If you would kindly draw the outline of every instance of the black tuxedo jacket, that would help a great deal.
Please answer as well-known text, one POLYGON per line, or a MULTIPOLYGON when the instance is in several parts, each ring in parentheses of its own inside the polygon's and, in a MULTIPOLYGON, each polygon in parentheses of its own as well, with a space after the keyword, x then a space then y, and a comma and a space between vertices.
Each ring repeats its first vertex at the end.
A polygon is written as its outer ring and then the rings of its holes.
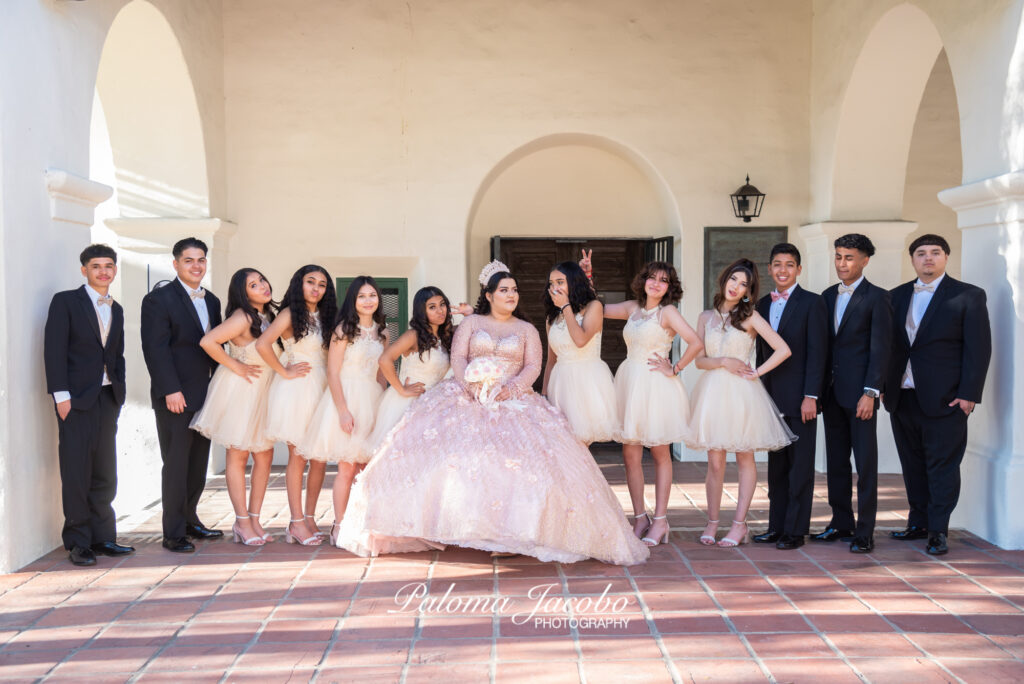
MULTIPOLYGON (((185 395, 186 411, 195 411, 202 407, 212 373, 217 365, 198 344, 204 334, 199 317, 188 293, 178 280, 174 279, 171 283, 152 291, 142 299, 141 330, 143 354, 151 379, 151 399, 154 408, 166 407, 165 396, 181 391, 185 395)), ((220 302, 208 289, 205 296, 211 329, 222 322, 220 302)))
POLYGON ((918 401, 925 416, 938 417, 961 410, 948 404, 958 397, 980 403, 991 354, 991 333, 985 293, 981 288, 954 279, 947 274, 938 285, 920 322, 912 345, 906 331, 906 319, 913 295, 914 280, 892 290, 894 336, 886 384, 885 405, 888 410, 894 411, 899 401, 903 376, 908 360, 911 364, 918 401))
POLYGON ((866 387, 884 391, 892 341, 892 314, 889 292, 872 284, 865 278, 852 294, 837 332, 834 325, 838 283, 823 291, 828 319, 829 342, 828 371, 826 381, 826 397, 831 397, 842 407, 850 409, 855 408, 866 387))
POLYGON ((102 342, 100 325, 94 304, 84 285, 78 289, 56 293, 51 300, 44 335, 44 358, 48 393, 70 391, 72 408, 82 410, 91 408, 99 397, 105 367, 118 404, 122 405, 125 400, 124 319, 122 307, 116 301, 111 304, 111 322, 106 344, 102 342))
MULTIPOLYGON (((799 417, 801 404, 805 396, 823 397, 823 392, 829 339, 826 308, 823 298, 796 285, 792 291, 784 309, 778 327, 778 333, 790 348, 792 355, 776 368, 762 377, 762 381, 776 405, 783 414, 790 417, 799 417)), ((757 361, 760 366, 773 352, 772 348, 759 336, 757 342, 757 361)), ((767 294, 758 301, 757 310, 766 321, 770 320, 771 297, 767 294)))

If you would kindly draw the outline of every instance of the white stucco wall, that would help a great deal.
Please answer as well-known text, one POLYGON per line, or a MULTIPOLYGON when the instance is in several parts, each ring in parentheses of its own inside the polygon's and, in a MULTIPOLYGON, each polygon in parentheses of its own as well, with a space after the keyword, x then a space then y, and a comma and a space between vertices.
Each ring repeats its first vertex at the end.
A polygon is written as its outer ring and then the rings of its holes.
MULTIPOLYGON (((48 304, 53 292, 82 284, 77 255, 90 241, 90 226, 53 220, 43 180, 43 170, 53 167, 88 177, 90 124, 97 69, 105 35, 125 0, 92 0, 86 3, 43 0, 0 4, 0 134, 0 225, 2 229, 2 276, 4 292, 16 291, 19 296, 5 300, 0 322, 0 398, 0 572, 16 568, 58 545, 61 519, 56 451, 56 429, 51 400, 46 396, 41 352, 43 328, 48 304)), ((176 28, 187 62, 202 65, 205 58, 215 58, 196 81, 198 103, 216 140, 222 135, 222 94, 201 89, 220 87, 219 2, 162 0, 156 3, 176 28)), ((209 151, 211 207, 223 201, 222 146, 209 151)))
MULTIPOLYGON (((923 94, 914 127, 907 161, 902 216, 906 220, 916 222, 918 226, 906 239, 908 243, 925 233, 942 235, 949 243, 952 250, 946 271, 955 278, 961 278, 961 234, 957 226, 956 212, 939 202, 937 195, 941 190, 958 185, 962 177, 959 118, 953 81, 944 51, 936 61, 923 94)), ((916 277, 908 253, 902 262, 901 281, 916 277)))

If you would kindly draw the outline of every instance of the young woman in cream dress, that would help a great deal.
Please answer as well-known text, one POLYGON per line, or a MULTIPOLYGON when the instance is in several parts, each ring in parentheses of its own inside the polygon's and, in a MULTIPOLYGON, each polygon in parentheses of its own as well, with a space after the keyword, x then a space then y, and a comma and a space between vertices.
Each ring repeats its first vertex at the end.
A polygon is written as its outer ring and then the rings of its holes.
MULTIPOLYGON (((672 482, 671 443, 685 441, 688 435, 689 401, 679 374, 703 349, 703 344, 676 307, 683 293, 675 268, 667 262, 654 261, 647 264, 632 281, 633 300, 605 306, 605 318, 626 320, 623 335, 627 348, 627 356, 616 372, 615 381, 627 482, 634 510, 634 532, 647 544, 653 546, 668 540, 669 531, 667 515, 672 482), (648 447, 655 462, 655 509, 653 518, 646 512, 642 461, 643 447, 648 447), (677 334, 687 343, 687 348, 675 366, 669 362, 673 340, 677 334)), ((580 263, 586 274, 591 270, 590 257, 588 253, 580 263)))
POLYGON ((439 288, 428 286, 417 291, 413 301, 410 328, 385 350, 379 361, 380 371, 389 383, 379 407, 373 432, 368 439, 368 450, 372 453, 377 450, 408 408, 417 398, 444 378, 450 368, 449 356, 454 332, 449 300, 439 288), (401 372, 396 374, 395 363, 401 357, 401 372))
POLYGON ((232 529, 234 541, 253 546, 263 545, 270 538, 260 525, 259 516, 269 479, 273 454, 273 441, 266 438, 265 429, 268 391, 273 374, 255 350, 256 341, 274 318, 271 286, 261 272, 250 267, 237 270, 230 281, 224 322, 206 333, 199 344, 219 365, 213 376, 203 407, 194 417, 190 427, 226 449, 225 481, 236 519, 232 529), (250 495, 246 501, 246 468, 250 453, 253 459, 250 495))
POLYGON ((321 462, 310 463, 305 504, 302 499, 302 483, 307 461, 297 452, 296 445, 303 439, 326 384, 326 354, 337 310, 334 284, 325 268, 315 265, 306 265, 296 272, 282 301, 280 313, 255 344, 258 353, 276 374, 269 390, 267 412, 266 434, 268 439, 288 443, 289 459, 286 470, 286 486, 291 519, 286 530, 286 542, 311 546, 319 545, 323 538, 313 523, 318 497, 324 481, 326 466, 321 462), (278 342, 284 350, 279 360, 272 347, 278 342))
POLYGON ((696 360, 696 366, 704 371, 693 391, 688 444, 690 448, 709 451, 706 490, 709 522, 699 541, 706 545, 714 544, 721 502, 727 451, 736 453, 739 484, 735 516, 729 533, 716 544, 720 546, 736 546, 750 539, 745 519, 755 490, 757 475, 753 451, 779 449, 791 443, 795 437, 783 420, 759 378, 782 363, 791 353, 787 344, 755 310, 759 285, 756 265, 746 259, 741 259, 725 269, 720 275, 712 309, 702 313, 698 321, 698 334, 704 341, 704 348, 696 360), (773 350, 773 354, 759 367, 752 366, 757 335, 761 335, 773 350))
POLYGON ((604 441, 618 441, 620 437, 619 417, 612 373, 600 356, 604 309, 579 264, 570 261, 558 264, 552 269, 544 299, 546 311, 548 348, 542 393, 565 414, 577 438, 585 444, 604 441))
POLYGON ((352 280, 341 305, 328 352, 327 386, 299 449, 303 456, 314 461, 338 463, 332 491, 335 519, 340 520, 346 509, 352 483, 356 475, 370 459, 369 438, 374 428, 377 410, 383 391, 384 379, 379 367, 379 360, 388 339, 385 317, 380 305, 380 290, 371 276, 359 276, 352 280))

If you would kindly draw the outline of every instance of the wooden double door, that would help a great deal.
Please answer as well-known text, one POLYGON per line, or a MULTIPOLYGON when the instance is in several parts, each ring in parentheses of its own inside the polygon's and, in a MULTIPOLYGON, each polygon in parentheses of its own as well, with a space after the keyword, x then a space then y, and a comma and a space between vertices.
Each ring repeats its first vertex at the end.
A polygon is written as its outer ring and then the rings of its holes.
MULTIPOLYGON (((528 238, 495 236, 491 238, 491 259, 501 259, 518 279, 520 294, 520 309, 539 330, 544 347, 546 364, 547 341, 545 327, 545 309, 543 300, 550 272, 555 265, 564 261, 579 261, 582 250, 593 250, 594 281, 599 298, 606 304, 618 303, 633 298, 631 284, 634 277, 649 260, 673 261, 673 238, 528 238)), ((625 322, 605 319, 602 341, 602 358, 614 372, 625 358, 627 350, 621 333, 625 322)), ((540 391, 543 373, 533 387, 540 391)))

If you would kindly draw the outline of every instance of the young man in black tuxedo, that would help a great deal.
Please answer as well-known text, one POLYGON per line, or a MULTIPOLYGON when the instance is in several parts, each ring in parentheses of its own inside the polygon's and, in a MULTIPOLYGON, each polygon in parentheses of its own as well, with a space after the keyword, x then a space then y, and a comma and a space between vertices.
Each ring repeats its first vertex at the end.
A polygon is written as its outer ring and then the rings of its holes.
POLYGON ((108 293, 117 272, 116 252, 107 245, 97 244, 86 248, 80 255, 81 271, 88 283, 77 289, 56 293, 51 301, 44 333, 44 358, 48 392, 53 395, 58 421, 58 451, 62 488, 62 503, 65 520, 61 537, 74 565, 96 565, 96 555, 121 556, 135 552, 133 547, 116 544, 115 517, 112 505, 117 490, 116 443, 117 422, 125 397, 124 322, 123 309, 108 293))
POLYGON ((851 540, 850 551, 856 553, 867 553, 874 549, 873 534, 877 509, 877 409, 887 370, 892 340, 892 316, 889 292, 872 284, 862 274, 875 250, 869 238, 860 234, 847 234, 835 240, 835 268, 841 282, 823 291, 829 323, 829 349, 823 410, 826 444, 828 499, 832 512, 831 522, 825 531, 812 537, 813 541, 851 540), (851 448, 857 471, 857 514, 855 523, 852 505, 852 472, 850 462, 851 448))
POLYGON ((163 547, 174 552, 192 552, 195 548, 188 538, 207 539, 224 536, 221 531, 207 528, 198 519, 196 509, 205 484, 210 448, 210 440, 189 428, 192 418, 204 403, 209 382, 217 364, 198 346, 202 336, 222 321, 219 299, 199 285, 207 270, 207 245, 195 237, 179 240, 173 247, 173 266, 177 274, 176 280, 145 295, 142 304, 141 327, 144 358, 151 378, 151 399, 155 414, 162 461, 163 547))
POLYGON ((910 510, 907 529, 890 533, 892 538, 906 540, 927 538, 926 552, 938 556, 948 552, 947 539, 949 519, 958 501, 960 486, 960 465, 966 448, 968 416, 980 401, 991 355, 991 332, 984 290, 954 279, 945 273, 950 248, 947 241, 939 235, 924 235, 911 242, 909 253, 918 278, 892 290, 894 338, 884 397, 902 467, 910 510))
MULTIPOLYGON (((775 543, 778 549, 789 550, 801 547, 809 531, 813 493, 818 404, 824 383, 828 345, 827 313, 823 298, 802 288, 795 282, 802 269, 800 253, 793 244, 779 243, 771 249, 769 270, 777 288, 758 302, 757 311, 781 335, 793 354, 772 372, 763 377, 762 381, 790 429, 798 436, 797 441, 768 455, 769 523, 767 532, 753 537, 756 543, 775 543)), ((774 351, 759 337, 757 343, 757 361, 759 366, 774 351)))

